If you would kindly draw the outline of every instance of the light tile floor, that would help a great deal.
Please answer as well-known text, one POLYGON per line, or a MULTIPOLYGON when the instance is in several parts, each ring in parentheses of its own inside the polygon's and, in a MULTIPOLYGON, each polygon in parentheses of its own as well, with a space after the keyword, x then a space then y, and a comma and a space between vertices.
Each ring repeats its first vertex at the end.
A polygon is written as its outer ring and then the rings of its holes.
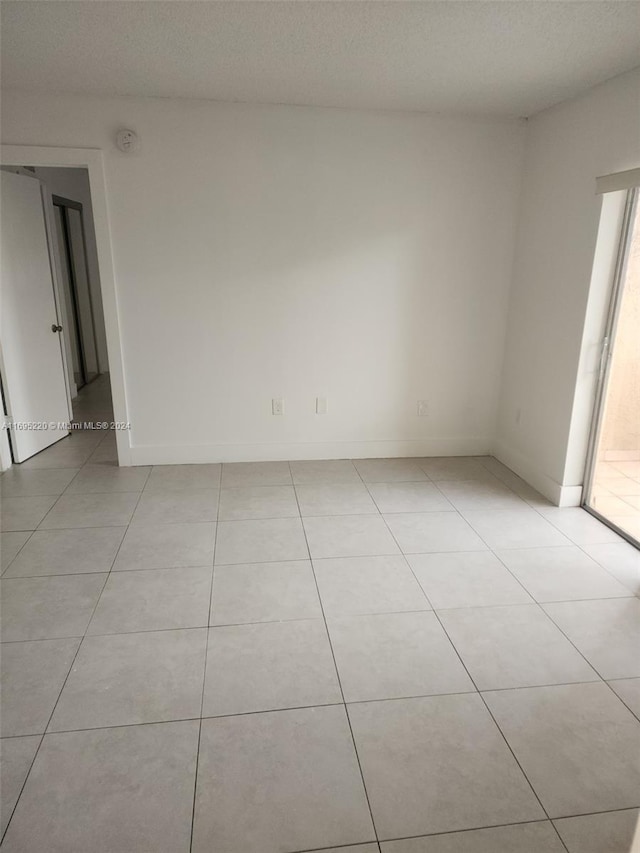
MULTIPOLYGON (((598 460, 594 472, 592 494, 590 503, 597 511, 635 539, 640 541, 640 459, 620 459, 598 460)), ((609 456, 621 456, 622 454, 610 453, 609 456)))
POLYGON ((627 853, 640 801, 640 553, 581 510, 557 510, 492 458, 249 463, 116 469, 111 435, 78 434, 3 475, 2 824, 5 853, 296 853, 313 850, 362 853, 627 853))

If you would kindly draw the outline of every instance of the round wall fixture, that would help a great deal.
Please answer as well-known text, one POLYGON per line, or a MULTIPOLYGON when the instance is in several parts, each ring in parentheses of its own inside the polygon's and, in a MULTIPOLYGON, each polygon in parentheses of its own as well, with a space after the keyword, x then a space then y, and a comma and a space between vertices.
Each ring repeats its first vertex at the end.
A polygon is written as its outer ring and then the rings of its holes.
POLYGON ((138 138, 135 132, 127 129, 119 130, 116 137, 116 142, 118 149, 126 153, 130 153, 136 151, 138 147, 138 138))

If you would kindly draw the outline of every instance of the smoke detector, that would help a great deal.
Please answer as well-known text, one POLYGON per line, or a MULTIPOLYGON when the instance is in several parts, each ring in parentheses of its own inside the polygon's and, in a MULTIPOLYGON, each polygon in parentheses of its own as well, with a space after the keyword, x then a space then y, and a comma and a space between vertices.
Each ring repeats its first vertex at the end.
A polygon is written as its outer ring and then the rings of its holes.
POLYGON ((125 153, 131 153, 137 150, 138 146, 138 139, 137 135, 134 131, 126 129, 118 131, 116 138, 116 142, 118 149, 125 153))

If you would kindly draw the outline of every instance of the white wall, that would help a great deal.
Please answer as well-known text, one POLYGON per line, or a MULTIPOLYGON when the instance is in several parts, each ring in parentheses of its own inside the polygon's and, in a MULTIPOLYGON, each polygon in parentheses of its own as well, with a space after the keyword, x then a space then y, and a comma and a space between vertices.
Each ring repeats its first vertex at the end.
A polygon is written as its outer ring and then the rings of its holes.
POLYGON ((587 444, 597 362, 595 354, 603 305, 600 294, 591 292, 594 313, 584 334, 600 211, 601 199, 595 195, 595 177, 640 166, 640 127, 637 119, 640 102, 640 70, 605 83, 581 97, 541 113, 528 122, 522 200, 510 306, 496 449, 499 458, 551 497, 570 504, 579 501, 587 444))
POLYGON ((134 463, 209 460, 489 452, 494 436, 523 147, 524 123, 308 108, 260 107, 174 100, 4 94, 3 143, 103 148, 104 155, 134 463), (128 156, 115 149, 114 133, 121 127, 132 127, 140 136, 140 151, 128 156), (285 416, 271 416, 271 397, 285 397, 285 416), (315 415, 315 396, 328 396, 329 415, 315 415), (416 403, 428 399, 430 416, 417 418, 416 403))
POLYGON ((37 177, 44 181, 51 193, 81 203, 83 207, 83 217, 85 232, 87 255, 87 262, 89 274, 95 326, 96 344, 99 372, 108 372, 108 361, 100 285, 100 279, 88 174, 86 169, 78 169, 43 167, 36 167, 35 172, 37 177))

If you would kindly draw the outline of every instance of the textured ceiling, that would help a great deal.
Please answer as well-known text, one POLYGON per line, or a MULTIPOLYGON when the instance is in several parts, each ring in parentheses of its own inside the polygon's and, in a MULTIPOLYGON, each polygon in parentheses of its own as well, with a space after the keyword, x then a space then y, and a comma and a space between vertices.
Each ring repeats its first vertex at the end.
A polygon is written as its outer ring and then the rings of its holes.
POLYGON ((44 0, 3 0, 2 5, 2 86, 19 90, 198 98, 259 103, 278 103, 513 116, 527 116, 640 64, 640 4, 634 0, 596 2, 533 0, 410 2, 320 2, 316 0, 208 2, 139 0, 44 0))

